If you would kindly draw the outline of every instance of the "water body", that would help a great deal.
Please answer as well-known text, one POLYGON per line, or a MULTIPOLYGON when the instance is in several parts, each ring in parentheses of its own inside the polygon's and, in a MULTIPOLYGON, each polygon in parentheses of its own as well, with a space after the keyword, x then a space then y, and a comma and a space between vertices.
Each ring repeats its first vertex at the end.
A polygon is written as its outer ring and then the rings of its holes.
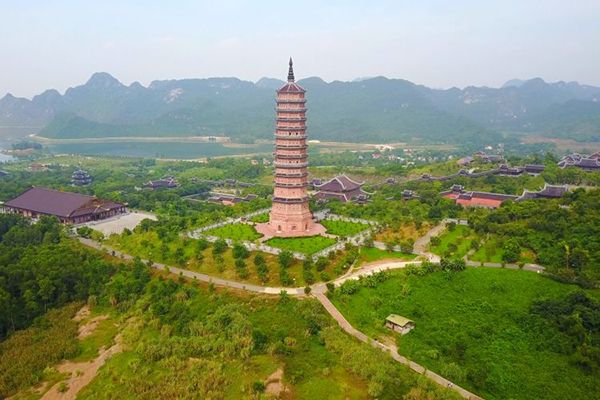
POLYGON ((10 147, 7 143, 0 141, 0 163, 3 163, 13 161, 15 160, 15 158, 9 155, 8 155, 1 153, 4 150, 10 148, 10 147))
POLYGON ((240 155, 258 153, 268 153, 272 152, 273 146, 269 144, 255 146, 237 147, 233 148, 224 146, 218 143, 157 143, 135 142, 115 142, 111 143, 82 143, 54 144, 48 145, 48 149, 56 154, 77 154, 97 156, 99 155, 133 157, 156 158, 191 159, 210 157, 240 155))

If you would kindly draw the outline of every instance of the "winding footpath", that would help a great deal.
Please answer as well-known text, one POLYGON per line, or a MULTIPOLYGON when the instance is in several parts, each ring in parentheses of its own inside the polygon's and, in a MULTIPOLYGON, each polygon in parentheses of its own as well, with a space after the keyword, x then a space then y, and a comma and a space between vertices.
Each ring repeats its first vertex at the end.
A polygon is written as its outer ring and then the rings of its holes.
MULTIPOLYGON (((387 345, 371 338, 351 325, 326 295, 326 283, 319 283, 311 286, 311 293, 323 306, 343 330, 357 339, 389 354, 394 360, 427 377, 436 383, 444 387, 449 388, 459 393, 464 399, 482 400, 482 398, 451 382, 443 377, 404 357, 399 354, 395 345, 387 345)), ((168 272, 219 286, 263 294, 275 295, 285 292, 293 296, 305 296, 304 287, 276 287, 262 286, 224 279, 188 270, 170 266, 160 263, 154 263, 150 266, 155 269, 168 272)), ((422 261, 397 261, 383 260, 383 261, 366 264, 356 271, 349 270, 346 274, 332 281, 336 287, 349 280, 354 280, 382 271, 405 268, 408 264, 420 264, 422 261)), ((450 220, 446 220, 434 227, 415 242, 415 252, 421 256, 432 262, 439 262, 439 256, 428 252, 427 248, 431 237, 439 235, 443 231, 450 220)), ((89 239, 78 237, 79 241, 84 245, 104 252, 124 260, 133 260, 134 257, 98 242, 89 239)), ((468 262, 468 265, 480 266, 479 263, 468 262)), ((522 268, 538 271, 534 266, 530 268, 522 268)), ((148 264, 148 260, 140 259, 144 263, 148 264)), ((377 247, 384 245, 376 243, 377 247)))

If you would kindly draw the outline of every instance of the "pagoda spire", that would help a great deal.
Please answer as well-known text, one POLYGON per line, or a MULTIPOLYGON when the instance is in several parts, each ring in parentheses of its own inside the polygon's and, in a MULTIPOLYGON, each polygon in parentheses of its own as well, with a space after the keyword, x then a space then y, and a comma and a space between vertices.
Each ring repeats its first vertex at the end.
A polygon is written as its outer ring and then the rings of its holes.
POLYGON ((289 65, 288 78, 288 82, 293 82, 295 81, 293 67, 293 62, 291 57, 290 56, 289 65))

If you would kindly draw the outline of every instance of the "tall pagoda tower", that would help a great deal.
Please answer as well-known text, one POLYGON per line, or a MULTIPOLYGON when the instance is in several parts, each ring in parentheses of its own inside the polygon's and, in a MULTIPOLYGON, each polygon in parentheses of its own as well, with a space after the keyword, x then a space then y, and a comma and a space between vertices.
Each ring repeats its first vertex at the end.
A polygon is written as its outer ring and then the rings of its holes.
POLYGON ((273 202, 268 223, 257 226, 258 230, 267 236, 279 236, 283 237, 300 236, 308 236, 324 233, 325 229, 322 225, 314 222, 309 207, 307 170, 308 164, 306 124, 305 90, 295 82, 292 59, 290 57, 287 83, 277 90, 276 107, 276 119, 274 163, 275 169, 273 202))

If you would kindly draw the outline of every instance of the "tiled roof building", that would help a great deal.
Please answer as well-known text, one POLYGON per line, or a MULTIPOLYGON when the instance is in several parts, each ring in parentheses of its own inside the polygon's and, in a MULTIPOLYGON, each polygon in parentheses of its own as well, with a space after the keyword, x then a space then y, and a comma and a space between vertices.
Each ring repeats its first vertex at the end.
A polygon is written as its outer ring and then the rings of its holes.
POLYGON ((150 181, 144 184, 143 187, 153 189, 153 190, 158 189, 165 188, 170 189, 179 187, 179 183, 177 181, 174 177, 167 177, 154 181, 150 181))
POLYGON ((106 200, 99 199, 95 197, 71 192, 63 192, 44 188, 34 187, 29 189, 16 198, 5 203, 4 207, 7 212, 18 213, 24 216, 32 218, 38 218, 44 215, 55 216, 60 219, 62 223, 81 223, 103 219, 125 212, 127 208, 123 204, 106 200))
POLYGON ((582 155, 578 153, 573 153, 566 156, 557 163, 560 168, 575 167, 580 168, 585 170, 596 171, 600 170, 600 151, 590 155, 582 155))
POLYGON ((334 198, 344 202, 351 201, 357 199, 363 199, 369 194, 362 189, 364 182, 357 182, 353 180, 345 175, 341 175, 335 177, 328 181, 317 186, 318 191, 315 195, 316 198, 321 199, 329 199, 334 198))

